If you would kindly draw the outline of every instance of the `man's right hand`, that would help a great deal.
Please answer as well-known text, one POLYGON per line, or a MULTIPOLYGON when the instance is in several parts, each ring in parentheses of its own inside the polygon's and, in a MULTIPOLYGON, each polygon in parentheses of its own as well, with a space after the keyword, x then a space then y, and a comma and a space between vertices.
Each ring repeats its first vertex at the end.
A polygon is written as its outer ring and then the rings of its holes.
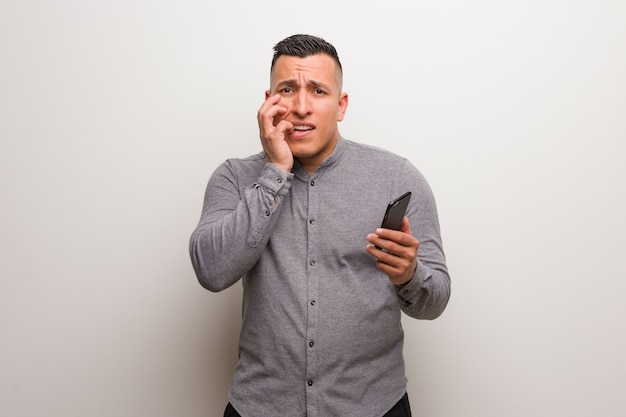
POLYGON ((289 131, 293 128, 293 124, 286 120, 281 120, 281 116, 285 115, 288 109, 280 105, 281 95, 277 94, 270 96, 268 96, 258 112, 258 121, 260 133, 260 137, 267 160, 285 172, 290 172, 293 166, 293 155, 289 146, 286 140, 289 131))

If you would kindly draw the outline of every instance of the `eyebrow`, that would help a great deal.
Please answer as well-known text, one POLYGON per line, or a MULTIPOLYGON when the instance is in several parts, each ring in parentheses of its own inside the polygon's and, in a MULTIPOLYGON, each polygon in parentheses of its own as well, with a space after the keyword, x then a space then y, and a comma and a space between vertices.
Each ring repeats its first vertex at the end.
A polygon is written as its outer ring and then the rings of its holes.
MULTIPOLYGON (((289 87, 298 86, 298 81, 295 79, 290 79, 282 81, 276 85, 276 88, 279 89, 283 87, 289 87)), ((321 88, 329 91, 329 87, 325 84, 321 82, 313 80, 309 80, 306 85, 310 85, 317 88, 321 88)))

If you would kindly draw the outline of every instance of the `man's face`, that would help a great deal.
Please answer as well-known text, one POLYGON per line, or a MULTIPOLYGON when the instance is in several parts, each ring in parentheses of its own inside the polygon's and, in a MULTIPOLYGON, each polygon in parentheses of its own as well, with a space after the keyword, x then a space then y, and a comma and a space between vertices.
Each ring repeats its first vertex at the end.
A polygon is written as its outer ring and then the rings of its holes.
POLYGON ((287 108, 286 113, 275 118, 275 125, 281 120, 286 120, 292 123, 294 128, 287 132, 286 139, 293 154, 310 173, 334 150, 339 137, 338 122, 343 120, 348 102, 348 95, 341 92, 341 76, 339 68, 333 59, 324 53, 303 58, 283 55, 276 60, 271 77, 270 90, 266 91, 266 97, 280 93, 281 99, 278 104, 287 108))

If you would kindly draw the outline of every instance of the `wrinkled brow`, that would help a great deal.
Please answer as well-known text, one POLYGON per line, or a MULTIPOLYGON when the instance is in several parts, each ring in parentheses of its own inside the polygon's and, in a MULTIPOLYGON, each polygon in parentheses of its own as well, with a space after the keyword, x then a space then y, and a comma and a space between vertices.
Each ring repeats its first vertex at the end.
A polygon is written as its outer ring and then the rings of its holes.
MULTIPOLYGON (((295 87, 299 86, 298 80, 294 79, 290 79, 282 81, 276 85, 277 90, 278 89, 286 87, 295 87)), ((328 89, 329 87, 324 84, 324 83, 314 80, 308 80, 306 84, 316 88, 328 89)))

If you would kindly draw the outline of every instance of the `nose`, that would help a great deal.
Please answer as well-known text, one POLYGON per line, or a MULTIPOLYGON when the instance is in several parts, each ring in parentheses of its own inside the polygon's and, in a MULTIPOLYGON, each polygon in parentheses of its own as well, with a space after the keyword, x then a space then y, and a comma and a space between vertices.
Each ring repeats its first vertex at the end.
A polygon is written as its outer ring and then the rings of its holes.
POLYGON ((292 110, 293 114, 300 118, 304 118, 311 112, 310 99, 308 92, 301 90, 294 98, 292 110))

